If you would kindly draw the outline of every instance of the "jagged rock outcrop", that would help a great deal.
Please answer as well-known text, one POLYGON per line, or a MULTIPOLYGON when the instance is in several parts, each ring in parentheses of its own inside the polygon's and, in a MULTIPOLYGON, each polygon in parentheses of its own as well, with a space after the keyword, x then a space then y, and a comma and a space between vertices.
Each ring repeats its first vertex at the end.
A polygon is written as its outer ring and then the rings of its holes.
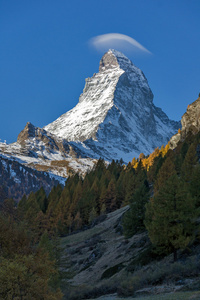
POLYGON ((168 119, 164 112, 153 104, 153 94, 142 71, 135 66, 128 58, 118 51, 113 50, 109 50, 101 59, 98 73, 87 79, 83 92, 79 99, 79 103, 71 110, 60 117, 56 120, 45 127, 46 130, 58 136, 67 140, 77 142, 78 146, 84 148, 88 156, 96 158, 100 156, 108 160, 121 158, 126 162, 130 161, 134 156, 138 157, 141 152, 147 154, 151 152, 157 147, 167 143, 172 135, 179 129, 179 123, 168 119))
POLYGON ((28 121, 25 127, 19 134, 17 139, 17 143, 24 147, 29 143, 29 148, 31 148, 35 152, 39 152, 40 150, 40 156, 42 152, 43 153, 42 149, 44 149, 48 152, 59 151, 62 153, 68 153, 70 150, 69 145, 62 139, 57 138, 59 137, 54 136, 50 133, 45 130, 35 126, 29 122, 28 121), (31 147, 30 147, 31 141, 32 143, 31 147))
POLYGON ((193 104, 188 105, 187 109, 185 113, 182 117, 181 122, 182 127, 177 134, 174 135, 170 140, 170 148, 172 149, 176 148, 177 145, 179 141, 184 141, 188 134, 197 134, 200 130, 200 94, 198 98, 198 99, 192 103, 193 104))

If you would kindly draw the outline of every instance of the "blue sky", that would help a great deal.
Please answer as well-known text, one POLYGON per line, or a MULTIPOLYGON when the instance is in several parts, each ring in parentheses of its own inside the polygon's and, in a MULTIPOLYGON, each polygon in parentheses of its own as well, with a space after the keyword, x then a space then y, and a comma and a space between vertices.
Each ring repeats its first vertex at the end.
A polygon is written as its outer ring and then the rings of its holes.
POLYGON ((154 103, 161 108, 172 119, 179 120, 185 111, 188 104, 196 100, 200 91, 200 25, 199 21, 200 5, 200 0, 72 0, 36 0, 32 1, 22 0, 0 0, 0 121, 0 140, 10 142, 16 141, 18 135, 28 121, 39 127, 43 127, 76 105, 84 87, 86 77, 91 77, 98 69, 100 59, 105 52, 90 47, 89 40, 96 36, 109 33, 118 33, 128 35, 140 43, 153 54, 139 54, 129 50, 124 52, 145 74, 154 95, 154 103))

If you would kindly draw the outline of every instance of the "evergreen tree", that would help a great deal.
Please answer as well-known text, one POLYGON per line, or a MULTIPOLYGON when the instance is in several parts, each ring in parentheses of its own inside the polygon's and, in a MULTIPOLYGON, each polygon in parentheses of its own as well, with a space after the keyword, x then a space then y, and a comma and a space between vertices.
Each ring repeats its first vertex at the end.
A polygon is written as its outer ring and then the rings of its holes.
POLYGON ((58 208, 59 204, 59 200, 60 200, 63 189, 61 185, 58 184, 57 186, 54 186, 48 196, 47 203, 48 203, 48 207, 46 213, 47 216, 49 220, 49 225, 51 229, 55 229, 56 228, 56 224, 58 220, 59 217, 58 216, 60 212, 60 209, 58 208))
POLYGON ((186 155, 183 163, 181 169, 181 175, 184 181, 189 182, 190 182, 191 178, 194 168, 196 165, 198 161, 197 153, 196 148, 196 144, 194 143, 192 143, 189 148, 186 155))
POLYGON ((172 157, 167 157, 163 164, 162 165, 158 173, 157 178, 154 185, 154 192, 158 192, 163 185, 164 185, 168 178, 175 174, 176 174, 176 172, 174 164, 171 158, 172 157))
POLYGON ((105 215, 106 213, 106 207, 104 203, 103 203, 101 207, 100 214, 101 215, 105 215))
POLYGON ((31 192, 27 200, 26 211, 25 215, 25 219, 27 220, 29 224, 34 226, 35 224, 35 220, 37 216, 37 214, 41 211, 40 208, 40 207, 37 201, 36 196, 33 192, 31 192))
POLYGON ((163 253, 174 253, 174 262, 177 258, 177 249, 185 249, 194 238, 194 233, 195 225, 194 223, 196 211, 195 210, 195 202, 189 193, 184 184, 180 180, 177 175, 172 175, 166 182, 159 191, 156 195, 146 206, 145 225, 149 233, 149 236, 152 242, 156 247, 157 251, 163 253))
POLYGON ((77 230, 81 228, 82 224, 82 220, 80 216, 80 212, 78 211, 74 219, 73 224, 74 229, 77 230))
POLYGON ((139 187, 135 192, 132 199, 130 204, 130 208, 125 214, 123 218, 123 227, 124 235, 128 238, 132 236, 145 228, 144 224, 145 210, 145 205, 147 202, 149 198, 149 187, 147 181, 139 187))
POLYGON ((190 179, 189 188, 191 195, 195 198, 196 202, 196 207, 198 210, 200 216, 200 165, 199 163, 194 167, 193 172, 190 179))
POLYGON ((38 202, 39 206, 43 213, 45 213, 47 209, 48 204, 46 194, 43 187, 41 187, 35 194, 37 202, 38 202))
POLYGON ((107 189, 106 190, 105 194, 102 196, 105 197, 101 199, 102 203, 104 203, 106 207, 106 211, 107 213, 112 211, 113 210, 117 208, 117 201, 116 194, 115 181, 116 180, 112 179, 109 184, 107 189))
POLYGON ((23 216, 26 210, 27 200, 27 199, 26 195, 23 195, 22 199, 19 201, 18 206, 18 213, 22 216, 23 216))
POLYGON ((100 179, 105 172, 106 169, 104 160, 101 158, 100 157, 96 165, 97 166, 94 166, 95 173, 98 179, 100 179))
POLYGON ((132 169, 126 173, 124 177, 125 177, 126 181, 125 188, 125 199, 124 204, 128 204, 131 203, 134 194, 136 189, 136 181, 135 176, 136 178, 135 171, 132 167, 132 169))
POLYGON ((50 259, 52 260, 54 259, 53 246, 52 241, 50 241, 47 231, 45 230, 41 237, 38 245, 38 249, 44 252, 44 253, 48 253, 50 259))
POLYGON ((94 207, 93 207, 89 215, 89 224, 92 224, 96 217, 97 217, 97 213, 94 207))
POLYGON ((91 191, 90 189, 92 196, 93 194, 93 200, 95 204, 95 208, 98 214, 100 213, 100 186, 98 178, 96 177, 94 180, 94 181, 91 187, 91 191))

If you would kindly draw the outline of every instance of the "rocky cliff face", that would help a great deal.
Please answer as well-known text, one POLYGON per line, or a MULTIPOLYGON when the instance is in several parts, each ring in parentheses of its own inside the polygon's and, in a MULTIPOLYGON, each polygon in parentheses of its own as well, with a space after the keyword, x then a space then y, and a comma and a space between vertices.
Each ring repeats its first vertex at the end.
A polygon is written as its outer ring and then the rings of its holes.
POLYGON ((29 143, 29 149, 34 151, 35 152, 35 156, 37 156, 37 151, 39 156, 43 156, 45 159, 45 150, 49 153, 57 151, 64 154, 69 153, 70 149, 68 144, 65 141, 54 136, 50 133, 45 130, 35 126, 29 122, 28 122, 23 130, 19 133, 17 141, 17 143, 24 147, 29 143))
POLYGON ((130 161, 134 156, 138 157, 141 152, 145 154, 152 152, 154 148, 167 143, 172 135, 178 130, 179 126, 178 122, 169 120, 164 112, 153 104, 153 95, 146 79, 142 71, 135 66, 128 58, 118 51, 113 50, 109 50, 101 59, 98 73, 87 79, 83 92, 80 97, 77 105, 71 110, 60 117, 56 120, 44 128, 55 135, 70 141, 74 141, 84 148, 88 156, 96 158, 100 156, 108 160, 121 158, 126 162, 130 161))
POLYGON ((199 132, 200 130, 200 94, 198 98, 198 99, 188 106, 186 112, 182 117, 181 122, 182 127, 177 134, 173 136, 170 140, 170 146, 172 149, 176 148, 177 145, 179 141, 183 141, 187 136, 189 134, 195 134, 199 132))

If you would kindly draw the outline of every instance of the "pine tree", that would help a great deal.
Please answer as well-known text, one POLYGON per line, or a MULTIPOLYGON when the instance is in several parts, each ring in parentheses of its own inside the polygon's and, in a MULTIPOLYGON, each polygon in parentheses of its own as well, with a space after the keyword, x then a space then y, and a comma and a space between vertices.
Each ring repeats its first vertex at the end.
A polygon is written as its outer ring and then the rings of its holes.
POLYGON ((189 182, 191 178, 194 168, 196 165, 198 161, 197 153, 196 148, 196 144, 194 143, 192 144, 191 144, 188 150, 183 163, 182 166, 181 171, 181 175, 184 181, 189 182))
POLYGON ((135 170, 133 169, 129 169, 131 170, 127 173, 125 175, 126 182, 124 183, 125 187, 125 199, 124 204, 128 204, 131 203, 132 199, 136 189, 136 179, 135 170))
POLYGON ((174 164, 172 160, 171 161, 171 157, 167 157, 163 164, 162 165, 158 173, 156 181, 154 185, 154 191, 155 193, 159 191, 162 186, 164 185, 168 178, 175 174, 176 174, 176 172, 174 164))
POLYGON ((46 213, 47 216, 49 220, 49 222, 51 229, 55 229, 56 228, 56 224, 58 220, 59 217, 58 216, 60 212, 60 208, 58 208, 60 198, 63 190, 62 186, 58 184, 57 186, 54 186, 48 196, 47 203, 48 203, 48 207, 46 213))
POLYGON ((196 207, 198 210, 200 216, 200 165, 199 163, 194 167, 193 172, 190 179, 189 188, 191 194, 196 200, 196 207))
POLYGON ((157 251, 163 253, 174 253, 174 262, 177 258, 177 249, 185 249, 194 238, 194 232, 195 226, 194 222, 196 213, 195 208, 195 202, 193 198, 192 198, 183 182, 181 182, 177 175, 172 175, 166 182, 159 191, 156 195, 146 206, 145 225, 149 233, 149 236, 152 242, 156 247, 157 251))
POLYGON ((96 177, 94 180, 94 181, 91 187, 90 191, 93 196, 93 203, 94 201, 93 206, 94 204, 95 202, 95 208, 98 214, 100 213, 100 205, 101 207, 100 202, 100 186, 98 178, 96 177))
POLYGON ((25 217, 25 218, 31 226, 36 224, 34 224, 34 223, 38 213, 41 211, 35 195, 33 192, 31 192, 27 200, 26 210, 25 217))
POLYGON ((18 205, 17 209, 18 207, 18 211, 19 215, 23 216, 26 210, 27 200, 26 194, 25 196, 24 194, 22 198, 19 202, 18 205))
POLYGON ((44 214, 46 211, 48 206, 47 197, 43 187, 42 187, 35 193, 36 199, 37 201, 40 207, 40 208, 44 214))
POLYGON ((105 204, 107 213, 112 211, 112 210, 116 209, 117 204, 116 189, 115 185, 116 183, 114 179, 112 179, 109 184, 107 189, 106 190, 105 194, 103 195, 103 199, 101 199, 101 202, 105 204))
POLYGON ((52 241, 50 241, 47 231, 45 230, 41 237, 38 245, 38 249, 44 252, 44 253, 48 253, 50 259, 52 260, 54 259, 53 246, 52 241))
POLYGON ((78 211, 74 219, 73 224, 74 229, 77 230, 81 228, 82 224, 82 220, 80 216, 80 212, 78 211))
POLYGON ((130 208, 125 214, 123 218, 123 227, 124 235, 128 238, 132 236, 145 228, 144 224, 145 210, 145 205, 147 202, 149 198, 149 187, 147 181, 146 184, 142 184, 135 192, 131 201, 130 208))
POLYGON ((97 215, 97 213, 94 207, 93 207, 91 211, 90 210, 89 219, 89 224, 92 224, 95 219, 96 219, 97 215))

